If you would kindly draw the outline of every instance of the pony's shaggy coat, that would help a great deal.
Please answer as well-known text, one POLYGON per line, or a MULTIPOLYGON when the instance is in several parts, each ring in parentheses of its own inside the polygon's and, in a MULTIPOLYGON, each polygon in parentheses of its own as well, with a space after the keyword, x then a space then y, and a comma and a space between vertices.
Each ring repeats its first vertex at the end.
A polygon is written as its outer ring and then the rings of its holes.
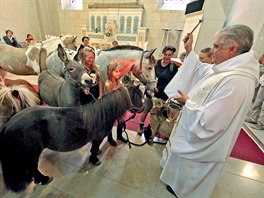
POLYGON ((4 181, 6 188, 16 192, 24 190, 34 177, 35 173, 40 173, 38 170, 38 163, 41 152, 46 148, 63 152, 78 149, 90 141, 101 139, 107 136, 111 130, 116 119, 121 119, 124 114, 131 106, 130 98, 126 89, 121 86, 119 89, 102 97, 93 103, 88 104, 76 107, 50 107, 42 106, 26 108, 15 115, 3 126, 0 132, 0 156, 4 181))

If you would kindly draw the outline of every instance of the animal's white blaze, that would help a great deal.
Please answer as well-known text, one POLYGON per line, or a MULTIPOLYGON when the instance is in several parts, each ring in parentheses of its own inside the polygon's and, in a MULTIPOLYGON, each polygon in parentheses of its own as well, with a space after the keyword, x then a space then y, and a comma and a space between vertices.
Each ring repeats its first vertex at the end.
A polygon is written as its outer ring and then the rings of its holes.
POLYGON ((36 72, 38 75, 40 72, 40 66, 38 62, 37 63, 37 59, 36 56, 34 60, 30 59, 28 55, 32 49, 33 48, 28 48, 25 54, 27 58, 26 65, 32 68, 34 72, 36 72))

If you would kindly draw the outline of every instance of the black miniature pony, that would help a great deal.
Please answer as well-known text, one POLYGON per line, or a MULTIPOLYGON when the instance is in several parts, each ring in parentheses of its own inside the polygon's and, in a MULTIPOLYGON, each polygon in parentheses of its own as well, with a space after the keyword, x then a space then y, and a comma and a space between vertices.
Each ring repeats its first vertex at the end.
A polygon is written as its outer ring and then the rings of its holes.
POLYGON ((111 130, 116 119, 121 119, 126 111, 131 108, 131 101, 126 88, 120 87, 119 89, 102 97, 93 103, 76 107, 50 107, 44 106, 32 107, 22 110, 10 119, 2 128, 0 132, 0 158, 2 165, 2 169, 4 181, 6 188, 15 192, 23 191, 33 179, 35 183, 46 184, 52 181, 50 177, 42 175, 38 169, 38 163, 41 152, 46 148, 56 151, 65 152, 74 150, 80 148, 88 142, 95 140, 101 140, 108 135, 107 133, 111 130))

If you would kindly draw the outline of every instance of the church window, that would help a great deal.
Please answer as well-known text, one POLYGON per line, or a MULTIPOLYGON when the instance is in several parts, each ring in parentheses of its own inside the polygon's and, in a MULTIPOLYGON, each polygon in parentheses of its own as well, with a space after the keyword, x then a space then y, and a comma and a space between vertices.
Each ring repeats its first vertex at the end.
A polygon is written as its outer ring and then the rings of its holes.
POLYGON ((91 16, 91 32, 95 32, 95 17, 93 16, 91 16))
POLYGON ((126 32, 127 34, 131 34, 132 20, 132 18, 130 17, 127 18, 127 23, 126 32))
POLYGON ((138 32, 139 19, 136 15, 136 17, 134 17, 134 23, 133 30, 133 34, 137 34, 138 32))
POLYGON ((96 21, 96 30, 97 28, 96 32, 101 32, 101 17, 99 16, 97 16, 96 21))
POLYGON ((125 21, 125 20, 124 16, 121 16, 120 19, 120 28, 119 32, 122 33, 124 33, 125 21))
POLYGON ((106 32, 106 31, 107 17, 105 16, 103 16, 103 27, 101 28, 103 28, 102 32, 106 32))

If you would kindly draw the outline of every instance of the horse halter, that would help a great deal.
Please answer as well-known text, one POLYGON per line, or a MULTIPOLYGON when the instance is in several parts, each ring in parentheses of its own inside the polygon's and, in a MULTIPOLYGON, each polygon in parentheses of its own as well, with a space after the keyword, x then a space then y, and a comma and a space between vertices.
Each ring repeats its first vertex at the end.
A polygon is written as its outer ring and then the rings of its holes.
MULTIPOLYGON (((146 75, 142 72, 143 65, 143 61, 144 55, 149 51, 143 51, 140 58, 139 70, 139 74, 141 78, 141 83, 142 81, 143 85, 145 85, 147 90, 151 90, 152 87, 156 87, 157 81, 157 77, 156 79, 151 81, 147 79, 146 75)), ((132 72, 133 70, 135 65, 133 65, 131 69, 132 72)), ((150 92, 149 94, 151 95, 150 92)))
MULTIPOLYGON (((143 106, 139 107, 135 106, 132 102, 130 109, 131 112, 134 113, 142 113, 144 109, 144 102, 142 102, 142 105, 143 106)), ((142 99, 140 100, 142 101, 142 99)))
MULTIPOLYGON (((143 60, 144 56, 147 51, 143 51, 140 58, 139 71, 140 75, 142 78, 142 80, 143 78, 145 82, 141 82, 145 85, 149 84, 148 83, 148 81, 146 75, 142 72, 143 64, 143 60)), ((133 69, 134 64, 132 67, 133 69)))
POLYGON ((130 110, 132 113, 142 113, 144 109, 143 105, 144 106, 143 104, 142 107, 139 108, 135 106, 132 104, 130 110))

